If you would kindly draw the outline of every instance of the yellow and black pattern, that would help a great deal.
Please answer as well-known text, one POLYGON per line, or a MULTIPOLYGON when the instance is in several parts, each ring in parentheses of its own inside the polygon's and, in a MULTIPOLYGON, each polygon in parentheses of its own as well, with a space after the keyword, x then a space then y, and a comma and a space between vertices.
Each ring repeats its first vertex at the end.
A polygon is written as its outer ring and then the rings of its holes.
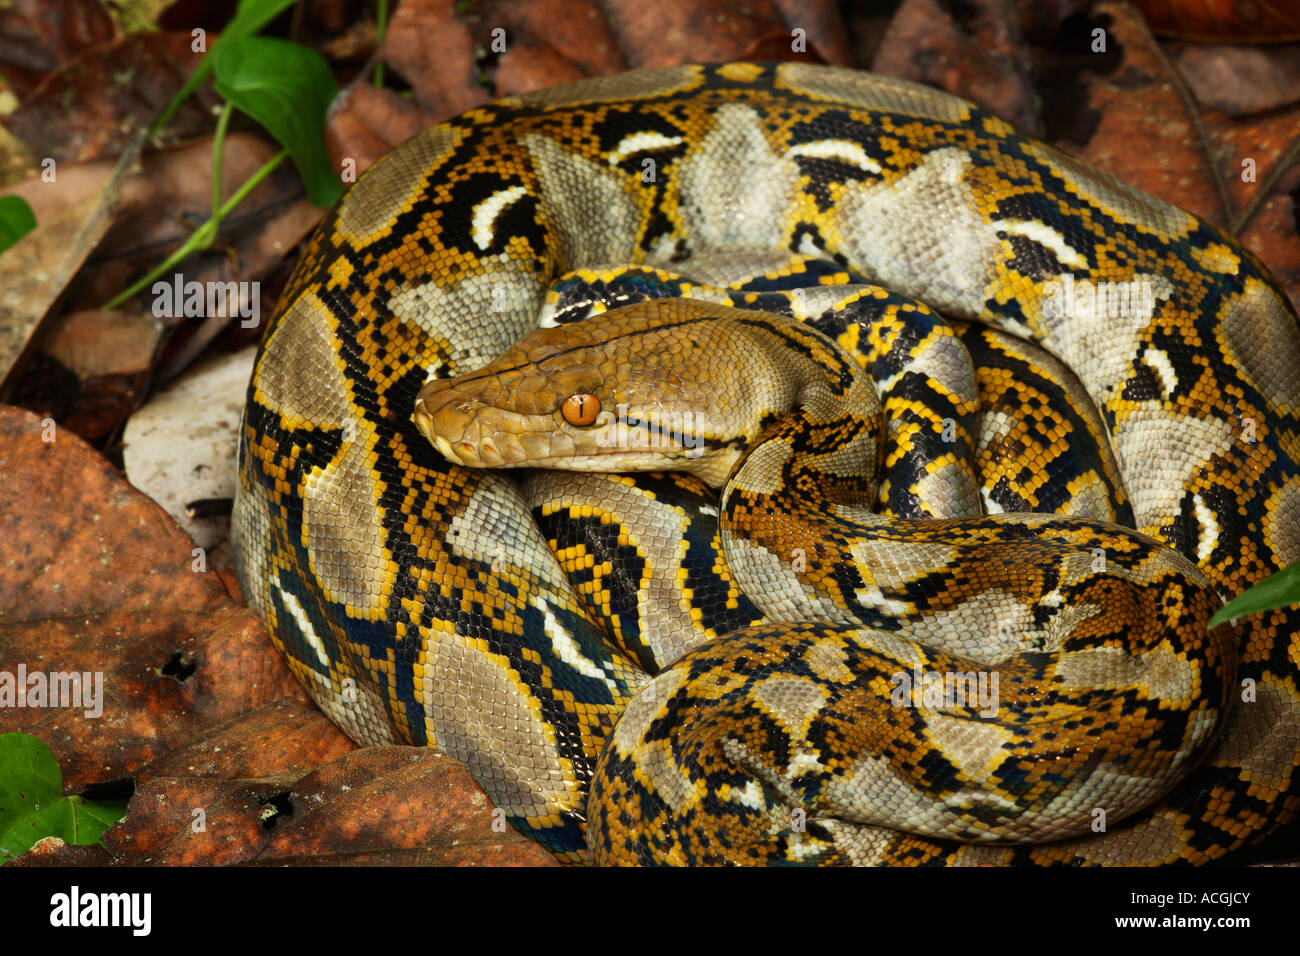
MULTIPOLYGON (((647 672, 612 643, 593 610, 573 589, 511 480, 453 464, 426 444, 410 417, 425 379, 451 377, 494 361, 536 324, 551 284, 570 271, 642 264, 724 287, 709 262, 748 263, 817 259, 919 300, 946 316, 979 321, 1040 343, 1071 369, 1101 413, 1123 481, 1110 493, 1131 506, 1135 527, 1192 560, 1222 597, 1233 595, 1300 556, 1300 339, 1293 311, 1256 259, 1215 228, 1018 134, 1004 122, 954 98, 903 82, 830 68, 744 63, 624 74, 488 104, 418 136, 370 169, 317 232, 269 327, 251 384, 242 432, 235 523, 241 583, 297 675, 331 717, 358 741, 433 744, 465 762, 514 824, 570 860, 584 857, 587 793, 598 756, 620 718, 664 703, 637 695, 647 672)), ((1293 611, 1275 611, 1243 624, 1229 712, 1210 754, 1153 808, 1098 833, 1006 850, 896 834, 870 852, 843 850, 855 862, 1204 863, 1269 834, 1300 810, 1296 625, 1293 611)), ((542 416, 587 382, 570 369, 554 380, 512 379, 542 416)), ((973 596, 982 579, 939 560, 925 576, 937 597, 973 596)), ((1153 567, 1135 556, 1127 570, 1169 595, 1186 568, 1153 567)), ((708 427, 700 429, 720 471, 744 451, 708 427)), ((932 742, 919 727, 900 760, 924 760, 932 742)), ((1214 660, 1212 638, 1176 631, 1189 650, 1214 660)), ((1008 478, 1009 489, 1026 501, 1040 493, 1029 481, 1008 478)), ((1184 713, 1213 711, 1212 695, 1189 698, 1184 713)), ((1146 727, 1139 701, 1113 718, 1146 727)), ((825 670, 836 649, 798 651, 825 670)), ((496 449, 504 459, 528 456, 522 440, 496 449)), ((1177 607, 1194 619, 1206 609, 1204 596, 1177 607)), ((546 332, 564 342, 586 323, 546 332)), ((706 368, 681 371, 680 380, 706 381, 706 368)), ((1115 530, 1080 529, 1082 544, 1115 530)), ((804 574, 830 573, 813 554, 804 574)), ((921 789, 949 800, 942 782, 921 789)))
POLYGON ((484 369, 426 385, 416 408, 422 429, 457 464, 623 469, 667 467, 721 474, 713 455, 730 461, 719 514, 728 566, 774 625, 739 629, 686 655, 641 692, 621 718, 593 780, 587 835, 596 862, 809 862, 819 858, 789 821, 834 821, 845 847, 882 827, 941 840, 1040 842, 1089 833, 1098 809, 1118 823, 1167 792, 1208 749, 1227 712, 1237 660, 1234 628, 1206 629, 1219 598, 1192 562, 1133 530, 1079 518, 1026 514, 922 521, 878 516, 870 511, 883 421, 874 388, 855 357, 798 319, 669 297, 608 311, 571 328, 563 338, 540 328, 484 369), (560 399, 537 401, 537 389, 578 370, 580 391, 603 407, 625 407, 640 420, 694 410, 716 445, 697 458, 613 441, 602 418, 565 427, 555 421, 560 399), (977 685, 974 698, 900 699, 891 688, 936 665, 977 685), (831 658, 819 672, 789 662, 803 642, 816 642, 831 658), (664 367, 700 369, 693 388, 658 374, 664 367), (500 453, 515 435, 533 437, 520 461, 500 453), (832 626, 794 633, 788 623, 803 619, 832 626), (899 751, 900 724, 911 728, 914 741, 899 751), (892 709, 918 712, 887 721, 878 714, 892 709), (715 833, 712 848, 696 837, 715 833))
POLYGON ((759 623, 763 616, 736 583, 723 554, 716 495, 701 480, 681 472, 632 476, 594 473, 577 476, 557 471, 535 471, 520 482, 534 516, 587 610, 605 623, 611 642, 651 676, 692 648, 743 626, 759 623))
POLYGON ((1027 512, 1070 514, 1133 526, 1133 515, 1103 423, 1085 389, 1069 369, 1039 347, 998 330, 971 323, 953 322, 975 365, 979 389, 980 426, 976 442, 976 472, 980 478, 985 509, 988 513, 1027 512))

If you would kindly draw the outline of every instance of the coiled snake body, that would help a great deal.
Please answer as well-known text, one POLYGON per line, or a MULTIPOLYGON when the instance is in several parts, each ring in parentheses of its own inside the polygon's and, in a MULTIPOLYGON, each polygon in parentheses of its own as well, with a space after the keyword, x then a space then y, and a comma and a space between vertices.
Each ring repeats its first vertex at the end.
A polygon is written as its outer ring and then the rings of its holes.
POLYGON ((585 858, 589 789, 593 859, 600 862, 1205 863, 1268 835, 1297 815, 1300 640, 1290 609, 1207 631, 1206 618, 1226 599, 1300 557, 1300 332, 1289 304, 1256 259, 1215 228, 1041 145, 967 103, 908 83, 820 66, 740 64, 627 73, 497 102, 428 131, 383 158, 316 233, 263 340, 243 422, 235 526, 241 581, 289 663, 323 709, 358 742, 434 744, 464 762, 516 826, 569 860, 585 858), (501 473, 450 463, 584 465, 583 441, 611 426, 585 400, 630 413, 633 431, 675 402, 692 426, 656 425, 661 457, 635 467, 685 467, 726 490, 720 509, 689 477, 536 473, 520 488, 501 473), (573 275, 587 288, 655 287, 650 295, 611 293, 590 312, 636 299, 681 295, 531 334, 541 312, 561 322, 573 275), (999 676, 996 701, 927 697, 928 675, 999 676), (904 416, 879 449, 862 364, 904 416), (976 355, 977 384, 959 382, 957 355, 976 355), (427 380, 421 422, 447 455, 434 450, 411 417, 427 380), (908 297, 984 326, 949 325, 908 297), (1034 396, 1051 392, 1066 411, 1044 411, 1034 396), (900 674, 926 687, 900 697, 900 674), (994 513, 1057 510, 1064 518, 994 513))

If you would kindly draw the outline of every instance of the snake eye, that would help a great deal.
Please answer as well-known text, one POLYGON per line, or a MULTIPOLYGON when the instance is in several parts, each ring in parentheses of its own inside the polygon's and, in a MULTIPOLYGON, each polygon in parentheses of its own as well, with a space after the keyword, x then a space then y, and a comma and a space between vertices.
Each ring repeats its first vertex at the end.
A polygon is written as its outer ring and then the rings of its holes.
POLYGON ((595 422, 601 408, 600 401, 593 395, 586 393, 580 393, 571 396, 565 400, 561 407, 562 415, 567 422, 576 426, 588 426, 595 422))

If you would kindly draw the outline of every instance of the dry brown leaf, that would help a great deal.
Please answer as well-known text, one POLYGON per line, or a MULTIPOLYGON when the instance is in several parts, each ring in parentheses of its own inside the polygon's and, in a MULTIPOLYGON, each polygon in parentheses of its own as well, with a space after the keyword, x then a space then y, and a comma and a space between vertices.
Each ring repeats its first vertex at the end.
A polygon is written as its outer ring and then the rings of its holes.
POLYGON ((1199 102, 1205 106, 1214 107, 1234 116, 1261 113, 1296 103, 1300 98, 1300 43, 1281 46, 1186 45, 1176 45, 1171 57, 1199 102))
POLYGON ((22 861, 24 865, 116 864, 327 863, 552 864, 551 855, 508 828, 462 765, 430 749, 397 747, 357 751, 305 696, 270 643, 254 612, 233 602, 217 577, 197 564, 191 542, 156 505, 128 486, 110 465, 76 437, 18 410, 0 405, 0 525, 7 529, 0 557, 8 570, 0 581, 0 670, 12 675, 78 672, 103 691, 71 707, 0 707, 0 732, 23 731, 43 739, 56 752, 69 789, 132 776, 138 782, 125 819, 105 835, 108 850, 45 845, 22 861))
POLYGON ((357 176, 395 146, 405 141, 425 127, 427 119, 413 101, 391 90, 375 87, 372 83, 361 81, 345 87, 331 105, 325 131, 326 148, 335 167, 342 168, 345 162, 353 162, 357 176))
POLYGON ((1163 35, 1214 42, 1221 42, 1300 39, 1300 9, 1290 0, 1134 0, 1153 30, 1163 35))
POLYGON ((47 846, 12 863, 19 866, 82 865, 319 865, 556 866, 556 860, 543 848, 509 828, 461 763, 427 748, 389 746, 352 751, 297 779, 283 775, 226 779, 200 774, 152 775, 138 787, 124 820, 105 834, 106 848, 47 846))
POLYGON ((95 440, 115 432, 126 417, 138 406, 149 383, 155 355, 162 336, 162 325, 154 317, 139 312, 87 310, 54 316, 44 324, 35 360, 28 365, 13 396, 14 402, 41 415, 57 418, 64 427, 89 440, 95 440))
POLYGON ((1040 100, 1033 84, 1029 56, 1021 38, 1019 10, 1013 0, 983 0, 957 5, 934 0, 904 0, 876 51, 872 69, 883 74, 923 82, 972 101, 1005 118, 1025 132, 1039 136, 1044 134, 1040 100))
MULTIPOLYGON (((204 54, 191 50, 192 37, 187 33, 133 34, 86 51, 57 72, 50 74, 3 123, 39 157, 50 157, 59 162, 81 161, 118 154, 137 131, 148 127, 179 88, 204 54)), ((167 126, 171 136, 192 136, 212 125, 206 106, 216 101, 208 90, 202 88, 196 96, 186 102, 167 126)))
POLYGON ((121 184, 136 161, 144 136, 138 135, 119 159, 114 171, 96 191, 89 193, 56 219, 42 224, 9 249, 0 259, 0 374, 0 398, 7 396, 16 383, 15 370, 19 369, 41 322, 108 229, 118 206, 121 184))
POLYGON ((129 376, 147 372, 159 341, 161 330, 158 320, 149 315, 136 312, 87 310, 65 314, 49 324, 39 348, 83 380, 112 375, 129 376))
POLYGON ((63 67, 85 50, 112 40, 117 33, 111 17, 100 0, 10 0, 0 11, 0 71, 17 96, 23 98, 38 86, 47 75, 63 67))
POLYGON ((1087 83, 1088 106, 1098 114, 1099 122, 1087 144, 1070 150, 1099 168, 1214 223, 1224 226, 1228 214, 1222 185, 1208 155, 1208 146, 1200 131, 1198 110, 1180 91, 1180 82, 1135 10, 1124 3, 1107 2, 1097 5, 1096 12, 1111 19, 1105 37, 1108 52, 1122 51, 1121 65, 1104 76, 1093 76, 1087 83))
MULTIPOLYGON (((455 14, 456 0, 406 0, 397 7, 376 56, 410 84, 414 101, 426 118, 426 124, 461 112, 487 101, 489 93, 479 84, 476 63, 475 39, 465 21, 455 14)), ((371 82, 371 77, 361 76, 356 82, 371 82)))
POLYGON ((737 8, 730 0, 675 0, 648 5, 638 0, 508 0, 502 2, 458 4, 452 0, 403 0, 375 56, 412 87, 409 101, 389 92, 375 93, 370 72, 357 77, 335 104, 326 131, 332 159, 355 159, 358 175, 379 157, 418 130, 502 95, 518 93, 631 68, 741 59, 765 39, 780 36, 792 44, 796 28, 806 45, 832 63, 851 66, 852 60, 842 21, 832 0, 804 2, 761 0, 737 8))
POLYGON ((14 675, 22 664, 29 673, 70 672, 97 674, 102 682, 101 717, 86 717, 85 708, 0 708, 0 732, 25 731, 43 739, 59 758, 69 787, 124 777, 175 748, 253 708, 286 697, 310 704, 269 642, 253 610, 235 604, 188 539, 152 501, 132 489, 106 461, 71 432, 22 410, 0 405, 0 526, 5 527, 0 584, 0 669, 14 675))

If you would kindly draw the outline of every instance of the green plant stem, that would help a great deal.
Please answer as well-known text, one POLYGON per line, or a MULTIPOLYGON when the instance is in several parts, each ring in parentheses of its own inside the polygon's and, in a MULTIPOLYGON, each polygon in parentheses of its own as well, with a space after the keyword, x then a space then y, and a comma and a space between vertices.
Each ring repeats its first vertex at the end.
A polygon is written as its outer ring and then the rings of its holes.
POLYGON ((212 186, 213 196, 211 217, 218 219, 221 201, 222 161, 226 131, 233 109, 232 103, 227 101, 219 117, 214 137, 212 168, 212 186))
MULTIPOLYGON (((376 19, 376 39, 377 45, 382 42, 386 29, 388 17, 388 5, 387 0, 377 0, 376 19)), ((384 64, 381 62, 376 65, 374 75, 374 85, 382 88, 384 80, 384 64)))
POLYGON ((282 150, 260 167, 214 214, 212 218, 196 229, 184 243, 153 270, 103 305, 102 309, 111 310, 138 293, 176 264, 194 252, 209 248, 216 238, 220 221, 271 173, 288 155, 287 150, 282 150))

